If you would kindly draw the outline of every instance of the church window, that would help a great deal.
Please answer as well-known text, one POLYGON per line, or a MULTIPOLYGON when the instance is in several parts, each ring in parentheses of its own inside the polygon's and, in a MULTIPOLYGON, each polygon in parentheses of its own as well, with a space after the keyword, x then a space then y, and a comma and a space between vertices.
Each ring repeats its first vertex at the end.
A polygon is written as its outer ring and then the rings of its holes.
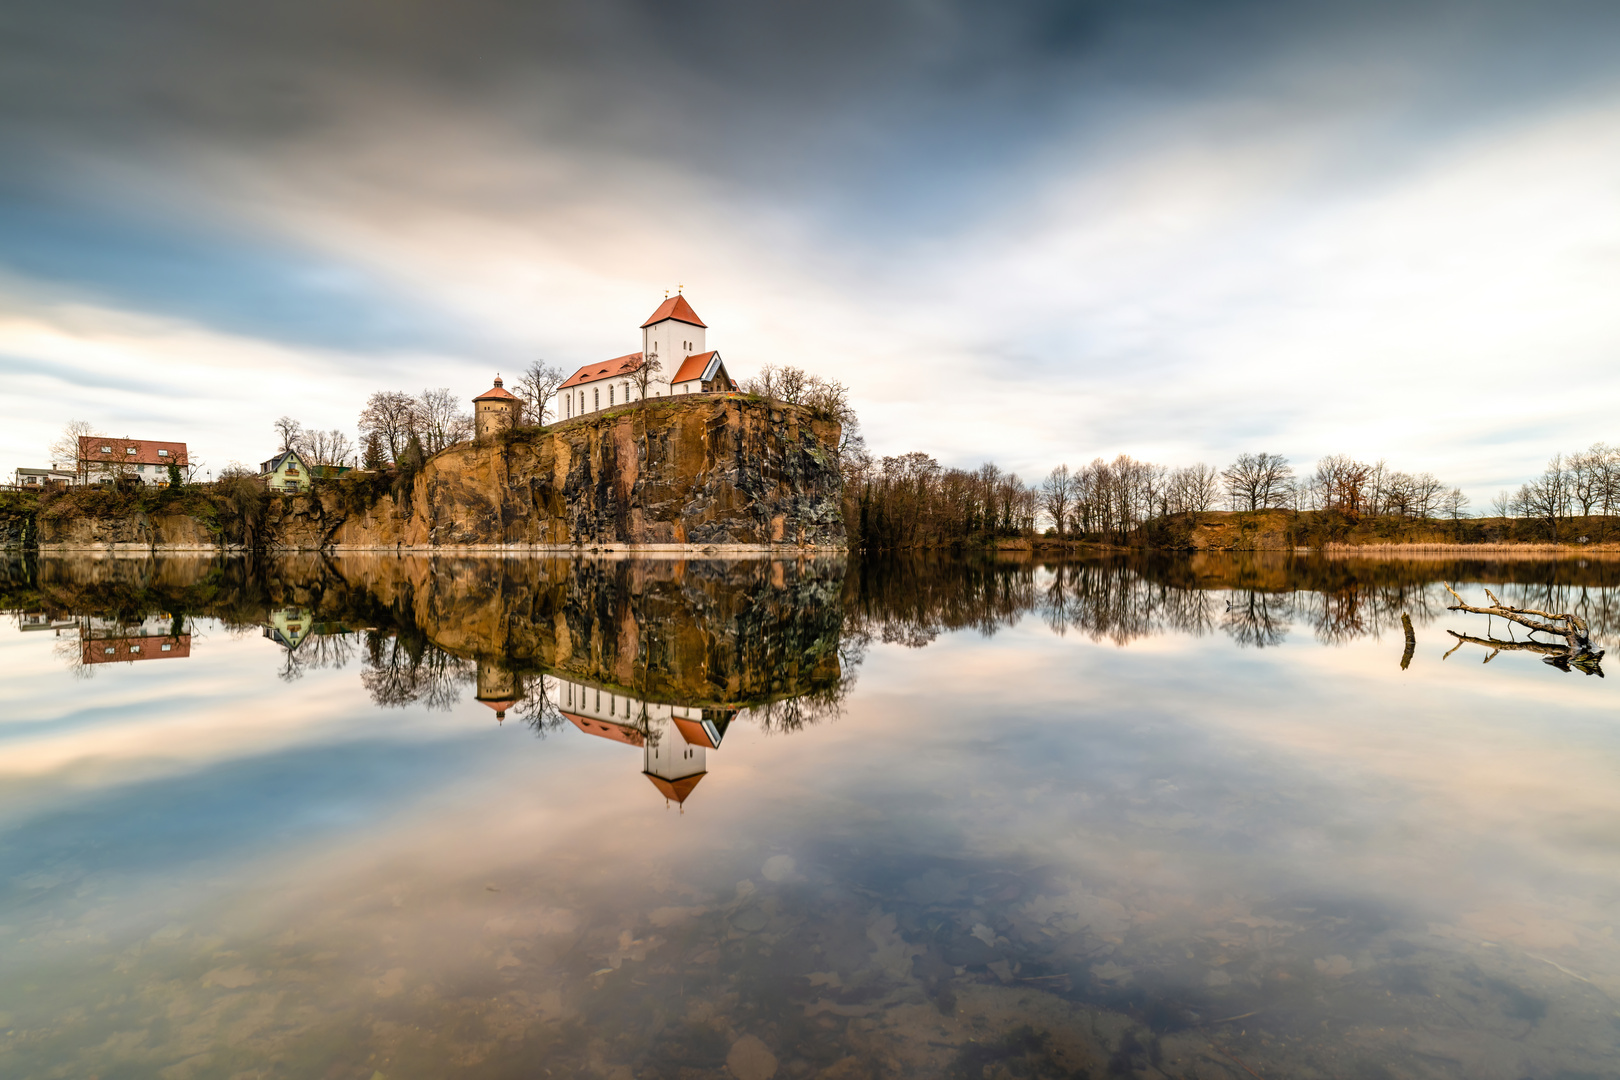
POLYGON ((608 400, 610 407, 614 402, 614 388, 610 385, 608 388, 608 400))
POLYGON ((600 388, 593 388, 593 404, 598 410, 600 407, 600 388))

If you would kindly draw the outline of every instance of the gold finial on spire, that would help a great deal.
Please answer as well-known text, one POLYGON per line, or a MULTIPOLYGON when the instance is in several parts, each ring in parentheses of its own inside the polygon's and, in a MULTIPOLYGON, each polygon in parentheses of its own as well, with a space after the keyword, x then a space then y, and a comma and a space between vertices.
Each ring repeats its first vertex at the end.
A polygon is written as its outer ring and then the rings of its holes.
POLYGON ((678 295, 682 293, 683 286, 678 283, 677 290, 678 295))
POLYGON ((666 287, 665 292, 665 297, 664 297, 667 301, 668 295, 668 291, 666 287))

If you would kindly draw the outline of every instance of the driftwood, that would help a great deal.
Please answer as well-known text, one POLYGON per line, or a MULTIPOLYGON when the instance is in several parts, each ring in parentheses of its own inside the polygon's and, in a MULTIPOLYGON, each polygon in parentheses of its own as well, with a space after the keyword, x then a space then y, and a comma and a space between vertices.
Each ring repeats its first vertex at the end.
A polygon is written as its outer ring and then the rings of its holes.
POLYGON ((1405 641, 1405 646, 1400 665, 1403 671, 1408 669, 1415 652, 1416 642, 1414 628, 1409 613, 1402 613, 1402 619, 1405 641))
POLYGON ((1563 639, 1563 645, 1530 638, 1522 641, 1475 637, 1447 630, 1458 642, 1443 658, 1448 657, 1466 642, 1493 649, 1482 661, 1487 663, 1501 651, 1528 651, 1542 654, 1543 662, 1565 671, 1576 669, 1603 677, 1600 663, 1605 651, 1592 646, 1586 621, 1573 613, 1558 614, 1505 605, 1488 589, 1484 590, 1492 602, 1492 607, 1471 606, 1449 586, 1443 586, 1460 602, 1447 609, 1496 617, 1529 628, 1531 632, 1553 635, 1563 639))

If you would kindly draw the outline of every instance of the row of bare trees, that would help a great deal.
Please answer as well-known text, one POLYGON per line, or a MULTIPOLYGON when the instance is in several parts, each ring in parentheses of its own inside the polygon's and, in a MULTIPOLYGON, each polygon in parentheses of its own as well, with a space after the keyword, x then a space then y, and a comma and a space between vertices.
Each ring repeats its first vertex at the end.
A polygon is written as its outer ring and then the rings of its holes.
POLYGON ((1352 518, 1393 516, 1406 519, 1457 518, 1465 516, 1469 500, 1458 487, 1448 487, 1431 473, 1408 473, 1392 469, 1382 460, 1371 464, 1358 461, 1346 455, 1330 455, 1319 460, 1313 473, 1299 484, 1294 500, 1296 509, 1336 511, 1352 518))
POLYGON ((1540 477, 1523 485, 1516 491, 1503 490, 1492 501, 1492 509, 1496 517, 1530 519, 1545 524, 1555 542, 1579 518, 1602 518, 1598 526, 1606 532, 1613 516, 1620 511, 1620 449, 1600 442, 1583 451, 1567 454, 1555 454, 1540 477))
MULTIPOLYGON (((1366 464, 1340 454, 1323 458, 1309 475, 1299 478, 1285 457, 1265 452, 1244 453, 1222 470, 1204 463, 1172 468, 1122 455, 1075 468, 1060 464, 1035 486, 989 463, 976 470, 946 469, 926 454, 916 453, 873 459, 861 453, 845 461, 846 496, 860 544, 873 549, 945 545, 1034 533, 1038 523, 1062 538, 1087 538, 1125 544, 1155 523, 1179 517, 1197 517, 1218 508, 1240 511, 1275 509, 1335 511, 1345 517, 1394 516, 1413 520, 1464 516, 1469 501, 1458 488, 1448 488, 1430 473, 1410 474, 1389 468, 1385 462, 1366 464)), ((1620 451, 1610 451, 1614 501, 1620 505, 1620 451)))
POLYGON ((298 420, 284 415, 273 423, 277 437, 279 453, 294 449, 311 465, 332 466, 350 464, 355 451, 354 444, 341 429, 322 430, 304 427, 298 420))

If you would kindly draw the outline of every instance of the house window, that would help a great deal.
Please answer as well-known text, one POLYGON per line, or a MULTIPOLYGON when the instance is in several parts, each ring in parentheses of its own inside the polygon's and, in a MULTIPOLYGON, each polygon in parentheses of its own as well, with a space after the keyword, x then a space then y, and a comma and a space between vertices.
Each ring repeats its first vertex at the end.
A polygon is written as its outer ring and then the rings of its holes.
POLYGON ((172 647, 171 643, 165 643, 161 645, 161 651, 171 651, 172 647))
POLYGON ((127 447, 125 451, 126 455, 132 455, 137 453, 137 447, 127 447))
POLYGON ((299 481, 290 480, 285 482, 285 490, 292 492, 297 492, 299 489, 299 481))
POLYGON ((113 647, 104 647, 104 654, 109 655, 114 654, 117 650, 113 647))
POLYGON ((102 453, 110 453, 113 449, 109 446, 102 446, 100 449, 102 453))
POLYGON ((129 650, 131 654, 140 654, 142 650, 140 646, 136 645, 135 646, 131 646, 129 650))
POLYGON ((158 456, 169 456, 169 451, 166 449, 159 449, 157 452, 158 456))

